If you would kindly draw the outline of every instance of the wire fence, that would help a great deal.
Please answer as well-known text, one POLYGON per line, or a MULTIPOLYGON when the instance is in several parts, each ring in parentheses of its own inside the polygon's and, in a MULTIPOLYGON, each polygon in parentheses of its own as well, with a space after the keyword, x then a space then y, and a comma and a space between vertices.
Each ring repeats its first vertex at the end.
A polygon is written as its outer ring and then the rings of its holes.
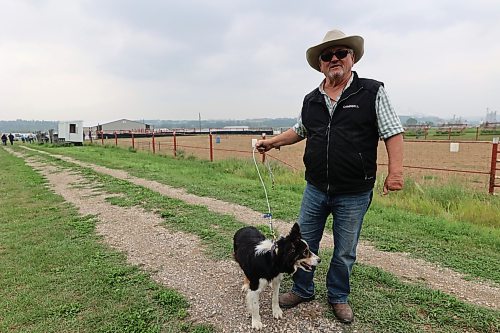
MULTIPOLYGON (((425 183, 436 182, 448 182, 451 178, 463 181, 472 186, 481 188, 494 195, 495 188, 500 188, 498 138, 492 141, 422 140, 413 139, 404 141, 404 165, 405 172, 425 183)), ((174 132, 170 135, 143 134, 138 136, 134 133, 120 133, 120 136, 116 133, 102 133, 92 141, 97 144, 114 145, 131 149, 148 151, 154 154, 170 155, 176 157, 184 157, 193 156, 211 161, 232 158, 248 159, 252 157, 252 141, 266 137, 266 132, 259 135, 224 134, 178 135, 174 132)), ((278 151, 274 150, 259 156, 263 163, 268 158, 297 172, 304 172, 302 157, 304 149, 304 140, 295 145, 283 147, 278 151)), ((388 161, 385 146, 382 142, 379 146, 378 159, 378 166, 386 166, 388 161)), ((385 168, 379 167, 379 172, 383 173, 385 168)))

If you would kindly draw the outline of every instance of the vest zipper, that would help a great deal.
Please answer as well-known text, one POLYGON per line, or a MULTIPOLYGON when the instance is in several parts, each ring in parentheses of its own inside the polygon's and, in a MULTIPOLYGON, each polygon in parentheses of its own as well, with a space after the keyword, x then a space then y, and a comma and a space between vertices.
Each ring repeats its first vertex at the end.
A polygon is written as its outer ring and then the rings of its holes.
MULTIPOLYGON (((326 164, 327 184, 327 193, 329 193, 330 186, 329 177, 329 153, 330 137, 331 123, 333 118, 333 114, 332 114, 330 115, 329 116, 329 121, 326 134, 327 136, 327 145, 326 160, 327 166, 326 164)), ((356 94, 361 90, 364 88, 362 87, 361 86, 358 90, 350 94, 344 98, 339 100, 336 104, 335 108, 342 101, 343 101, 356 94)), ((366 176, 366 171, 365 173, 365 178, 366 176)))
POLYGON ((330 117, 330 119, 328 124, 327 131, 326 136, 327 134, 327 144, 326 161, 326 165, 327 183, 327 193, 329 193, 330 186, 329 177, 329 153, 330 135, 330 130, 332 118, 331 114, 330 117))

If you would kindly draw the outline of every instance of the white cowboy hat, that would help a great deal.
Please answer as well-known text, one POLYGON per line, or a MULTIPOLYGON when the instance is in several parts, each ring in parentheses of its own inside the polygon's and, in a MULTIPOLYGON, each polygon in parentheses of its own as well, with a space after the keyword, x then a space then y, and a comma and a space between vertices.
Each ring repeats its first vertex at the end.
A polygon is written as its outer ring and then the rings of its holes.
POLYGON ((364 53, 364 39, 360 36, 355 35, 351 36, 348 36, 340 30, 332 30, 327 32, 321 43, 309 48, 306 52, 306 58, 310 66, 320 72, 319 61, 319 57, 322 51, 329 47, 338 46, 346 46, 354 51, 354 63, 356 63, 360 60, 364 53))

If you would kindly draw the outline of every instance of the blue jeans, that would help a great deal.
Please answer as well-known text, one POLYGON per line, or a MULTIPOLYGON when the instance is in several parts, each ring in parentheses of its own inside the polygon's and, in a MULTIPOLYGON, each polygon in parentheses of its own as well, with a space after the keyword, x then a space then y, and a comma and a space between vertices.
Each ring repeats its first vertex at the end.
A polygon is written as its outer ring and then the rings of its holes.
MULTIPOLYGON (((370 206, 373 190, 359 193, 329 195, 308 183, 305 189, 300 212, 299 221, 302 236, 307 242, 312 252, 318 254, 319 244, 323 234, 327 218, 331 213, 333 217, 333 227, 334 251, 329 268, 326 281, 328 292, 328 302, 333 303, 346 303, 350 290, 350 276, 356 257, 356 250, 364 216, 370 206)), ((291 292, 301 297, 306 298, 314 297, 314 285, 313 278, 314 272, 306 272, 300 269, 293 276, 294 285, 291 292)))

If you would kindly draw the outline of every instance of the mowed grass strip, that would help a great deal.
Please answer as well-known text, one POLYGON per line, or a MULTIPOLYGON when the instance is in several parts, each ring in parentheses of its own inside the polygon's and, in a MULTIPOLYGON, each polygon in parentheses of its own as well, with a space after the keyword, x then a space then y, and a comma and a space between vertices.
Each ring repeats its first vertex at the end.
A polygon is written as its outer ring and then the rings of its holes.
MULTIPOLYGON (((352 328, 362 332, 496 332, 500 329, 500 312, 468 304, 446 294, 419 285, 404 283, 391 274, 370 266, 356 264, 353 272, 351 301, 357 316, 357 322, 352 328)), ((91 180, 102 184, 101 189, 108 191, 110 194, 121 193, 121 197, 112 196, 109 200, 115 204, 125 206, 136 205, 159 212, 165 219, 166 224, 170 227, 193 233, 201 237, 207 247, 207 253, 222 259, 230 259, 232 234, 242 225, 231 217, 209 212, 203 207, 188 205, 177 200, 166 198, 148 189, 108 176, 99 174, 87 168, 83 168, 73 165, 72 167, 82 172, 91 180)), ((321 253, 322 260, 316 275, 317 299, 326 303, 326 290, 324 284, 331 255, 331 251, 326 250, 321 253)), ((291 280, 288 276, 282 289, 287 290, 291 285, 291 280)), ((70 163, 50 159, 66 167, 71 167, 70 163)), ((265 224, 260 227, 265 232, 269 231, 265 224)), ((332 313, 327 313, 331 317, 334 321, 332 313)))
MULTIPOLYGON (((378 248, 385 251, 409 252, 412 256, 436 263, 467 275, 471 278, 480 278, 500 284, 500 197, 472 192, 453 184, 443 187, 425 189, 424 193, 412 180, 408 180, 405 190, 385 196, 380 196, 382 180, 378 180, 374 200, 365 220, 361 237, 369 240, 378 248)), ((39 147, 49 152, 71 156, 80 160, 126 171, 135 176, 153 180, 176 187, 182 187, 192 194, 212 197, 246 206, 264 213, 268 211, 263 190, 253 163, 249 161, 231 160, 212 162, 190 158, 179 159, 126 150, 112 146, 56 147, 39 147)), ((276 182, 273 189, 266 168, 260 164, 261 172, 267 185, 273 217, 293 221, 297 219, 304 183, 303 176, 273 165, 273 171, 276 182)))
POLYGON ((187 317, 188 302, 177 292, 153 283, 147 275, 136 268, 126 264, 124 256, 104 246, 95 233, 96 218, 92 216, 79 216, 76 210, 47 188, 45 180, 19 159, 0 148, 2 167, 0 174, 0 184, 2 191, 0 198, 0 332, 203 332, 213 332, 209 326, 191 325, 187 317))

